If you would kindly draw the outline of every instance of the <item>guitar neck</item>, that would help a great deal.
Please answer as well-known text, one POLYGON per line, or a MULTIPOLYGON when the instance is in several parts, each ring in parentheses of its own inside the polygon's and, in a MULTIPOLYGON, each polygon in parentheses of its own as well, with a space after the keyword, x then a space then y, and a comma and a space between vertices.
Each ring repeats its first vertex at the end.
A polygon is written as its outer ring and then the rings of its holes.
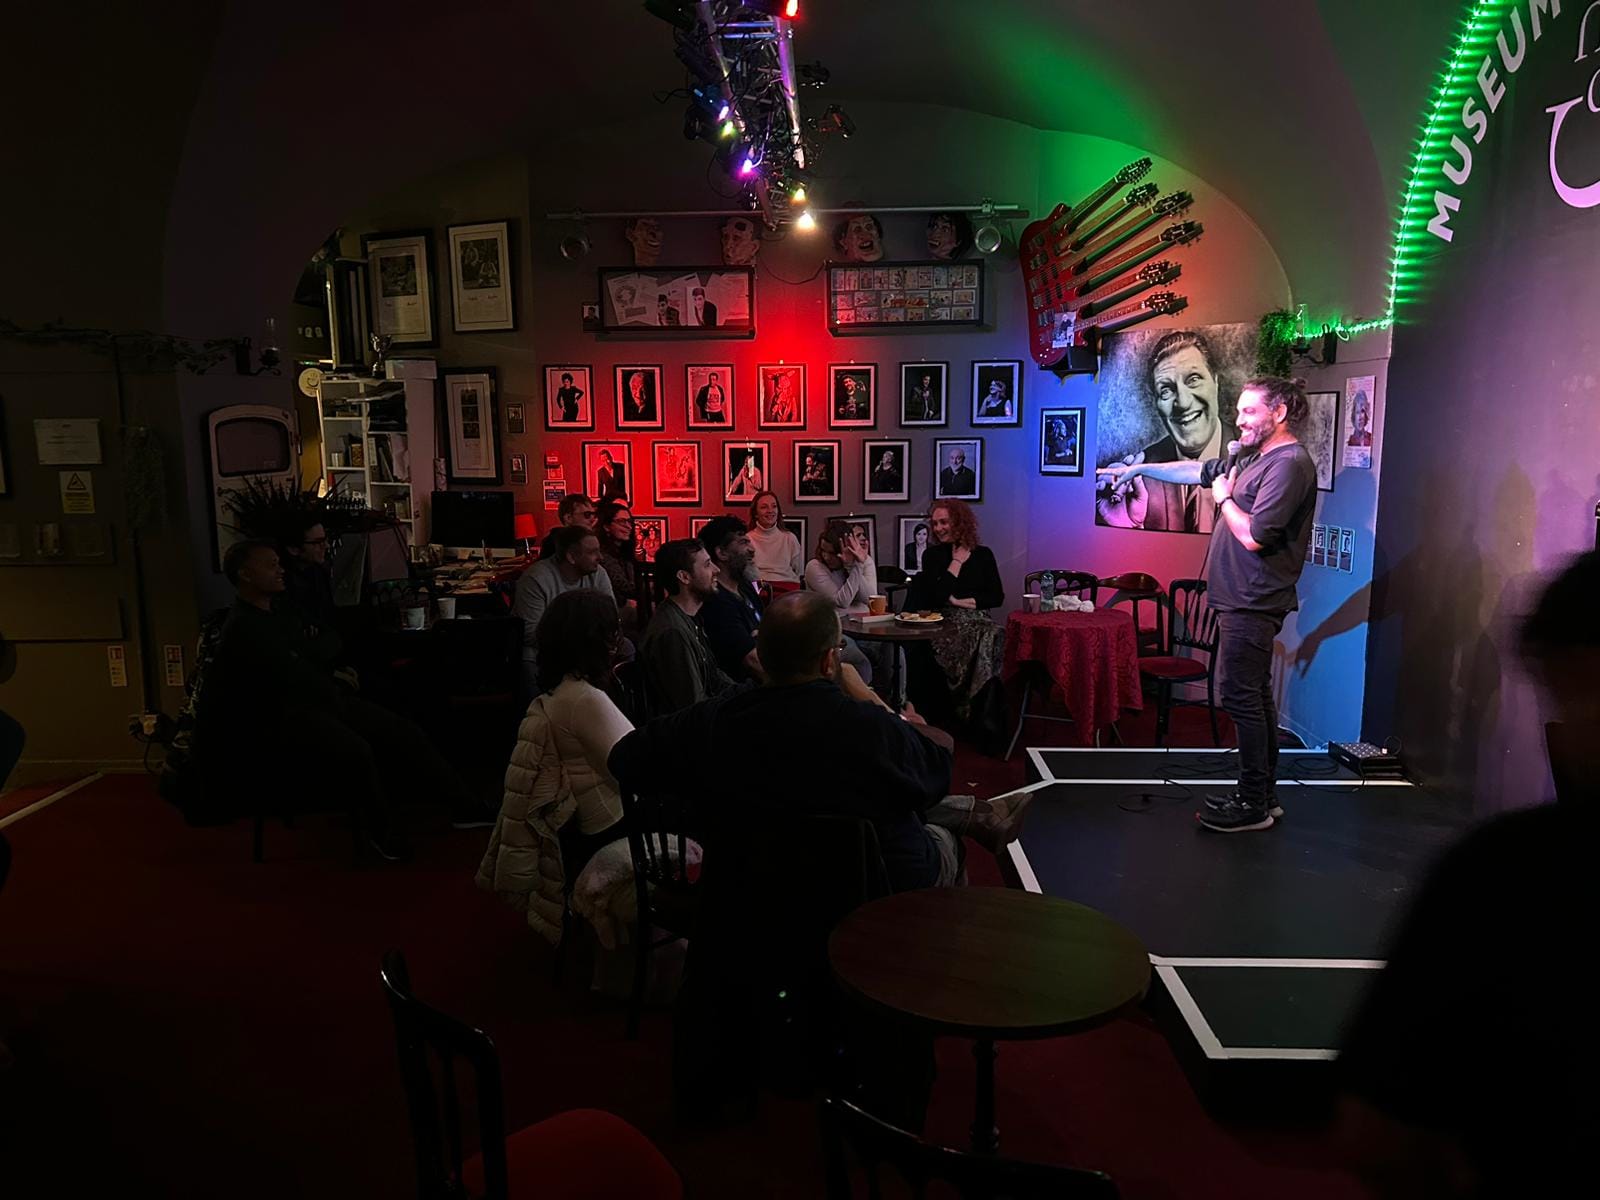
POLYGON ((1153 287, 1171 282, 1181 274, 1181 268, 1174 267, 1146 278, 1135 278, 1128 281, 1116 282, 1080 298, 1082 304, 1078 311, 1085 316, 1091 316, 1131 298, 1153 287))
POLYGON ((1101 264, 1101 270, 1081 285, 1083 291, 1092 291, 1110 282, 1126 270, 1148 259, 1168 245, 1186 244, 1201 232, 1200 226, 1194 227, 1192 234, 1180 242, 1168 238, 1169 232, 1179 226, 1170 226, 1164 231, 1139 243, 1113 259, 1101 264))

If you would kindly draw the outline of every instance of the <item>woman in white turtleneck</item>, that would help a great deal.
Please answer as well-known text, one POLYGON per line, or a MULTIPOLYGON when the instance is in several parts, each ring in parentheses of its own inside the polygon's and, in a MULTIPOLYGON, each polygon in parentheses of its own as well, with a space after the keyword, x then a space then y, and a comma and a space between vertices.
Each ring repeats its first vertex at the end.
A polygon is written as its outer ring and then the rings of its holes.
POLYGON ((755 550, 754 564, 762 581, 798 584, 802 581, 803 558, 798 539, 781 524, 782 516, 781 507, 775 492, 762 490, 751 501, 748 535, 755 550))

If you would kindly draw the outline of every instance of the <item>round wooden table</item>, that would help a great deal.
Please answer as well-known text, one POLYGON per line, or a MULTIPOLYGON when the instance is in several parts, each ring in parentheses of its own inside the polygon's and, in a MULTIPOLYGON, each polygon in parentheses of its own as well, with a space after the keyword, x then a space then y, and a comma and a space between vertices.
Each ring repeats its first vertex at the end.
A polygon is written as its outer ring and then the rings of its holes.
POLYGON ((1133 934, 1099 912, 1076 903, 1014 889, 950 887, 900 893, 865 904, 840 923, 829 939, 830 966, 844 989, 864 1004, 938 1034, 972 1038, 978 1073, 972 1144, 975 1151, 993 1153, 999 1148, 994 1096, 995 1041, 1036 1039, 1080 1032, 1107 1022, 1144 996, 1150 976, 1148 952, 1133 934))
POLYGON ((858 614, 841 618, 842 632, 859 641, 879 641, 896 645, 890 683, 890 695, 897 701, 904 699, 901 679, 899 646, 910 643, 933 642, 943 627, 943 622, 904 622, 892 619, 865 621, 858 614))

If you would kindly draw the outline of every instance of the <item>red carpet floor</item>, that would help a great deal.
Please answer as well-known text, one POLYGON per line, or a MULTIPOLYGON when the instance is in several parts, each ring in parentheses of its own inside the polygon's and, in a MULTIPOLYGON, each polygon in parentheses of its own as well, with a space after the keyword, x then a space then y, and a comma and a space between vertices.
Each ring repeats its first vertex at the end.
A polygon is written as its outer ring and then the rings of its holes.
MULTIPOLYGON (((550 953, 511 912, 471 883, 486 835, 439 830, 418 835, 416 861, 400 867, 352 866, 347 832, 318 817, 269 833, 267 864, 250 864, 248 829, 189 830, 140 777, 108 777, 10 827, 16 866, 0 901, 0 1031, 18 1060, 0 1079, 0 1191, 14 1200, 100 1191, 168 1197, 404 1197, 413 1195, 408 1131, 376 965, 385 947, 404 947, 420 994, 491 1031, 502 1051, 510 1119, 516 1125, 580 1104, 611 1109, 643 1128, 677 1165, 695 1197, 813 1197, 821 1194, 817 1137, 809 1104, 768 1098, 754 1122, 709 1131, 687 1131, 673 1121, 668 1095, 669 1023, 664 1012, 649 1015, 641 1041, 623 1041, 620 1006, 589 997, 575 979, 559 992, 549 984, 550 953)), ((1224 1127, 1203 1111, 1161 1034, 1142 1014, 1080 1037, 1001 1048, 998 1105, 1008 1153, 1107 1169, 1130 1198, 1356 1197, 1358 1190, 1335 1169, 1322 1131, 1224 1127)), ((973 1065, 966 1043, 943 1042, 929 1135, 961 1144, 970 1116, 973 1065)), ((1021 757, 1004 765, 963 752, 956 779, 987 795, 1022 781, 1021 757)), ((999 883, 990 858, 974 849, 974 883, 999 883)), ((1040 725, 1030 742, 1046 745, 1060 726, 1040 725)))

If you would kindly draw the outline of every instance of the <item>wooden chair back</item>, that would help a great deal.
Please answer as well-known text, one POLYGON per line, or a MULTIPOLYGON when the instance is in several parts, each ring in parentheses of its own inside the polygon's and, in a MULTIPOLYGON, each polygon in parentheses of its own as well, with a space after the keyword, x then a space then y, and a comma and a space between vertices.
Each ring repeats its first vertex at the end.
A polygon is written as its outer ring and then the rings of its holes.
MULTIPOLYGON (((928 1143, 870 1114, 846 1100, 828 1096, 821 1106, 828 1200, 854 1200, 858 1193, 851 1180, 849 1161, 852 1155, 861 1167, 867 1195, 871 1200, 884 1196, 883 1173, 901 1178, 913 1197, 927 1197, 931 1183, 944 1185, 935 1194, 955 1194, 965 1200, 1113 1200, 1120 1194, 1112 1180, 1101 1172, 972 1153, 928 1143)), ((888 1194, 904 1194, 898 1189, 888 1194)))
MULTIPOLYGON (((1052 570, 1055 580, 1055 595, 1068 594, 1097 603, 1099 581, 1092 573, 1068 570, 1052 570)), ((1023 587, 1024 593, 1036 593, 1045 570, 1028 572, 1024 577, 1023 587)))
POLYGON ((1174 655, 1184 648, 1203 652, 1211 657, 1215 656, 1218 639, 1218 617, 1206 601, 1206 581, 1198 579, 1174 579, 1168 587, 1167 628, 1163 654, 1174 655))
POLYGON ((502 1084, 497 1051, 488 1035, 424 1004, 414 996, 405 959, 398 949, 385 953, 380 976, 394 1022, 400 1068, 411 1122, 420 1200, 462 1200, 468 1195, 461 1181, 464 1156, 462 1099, 457 1065, 464 1064, 471 1073, 485 1188, 482 1200, 509 1200, 502 1084))

